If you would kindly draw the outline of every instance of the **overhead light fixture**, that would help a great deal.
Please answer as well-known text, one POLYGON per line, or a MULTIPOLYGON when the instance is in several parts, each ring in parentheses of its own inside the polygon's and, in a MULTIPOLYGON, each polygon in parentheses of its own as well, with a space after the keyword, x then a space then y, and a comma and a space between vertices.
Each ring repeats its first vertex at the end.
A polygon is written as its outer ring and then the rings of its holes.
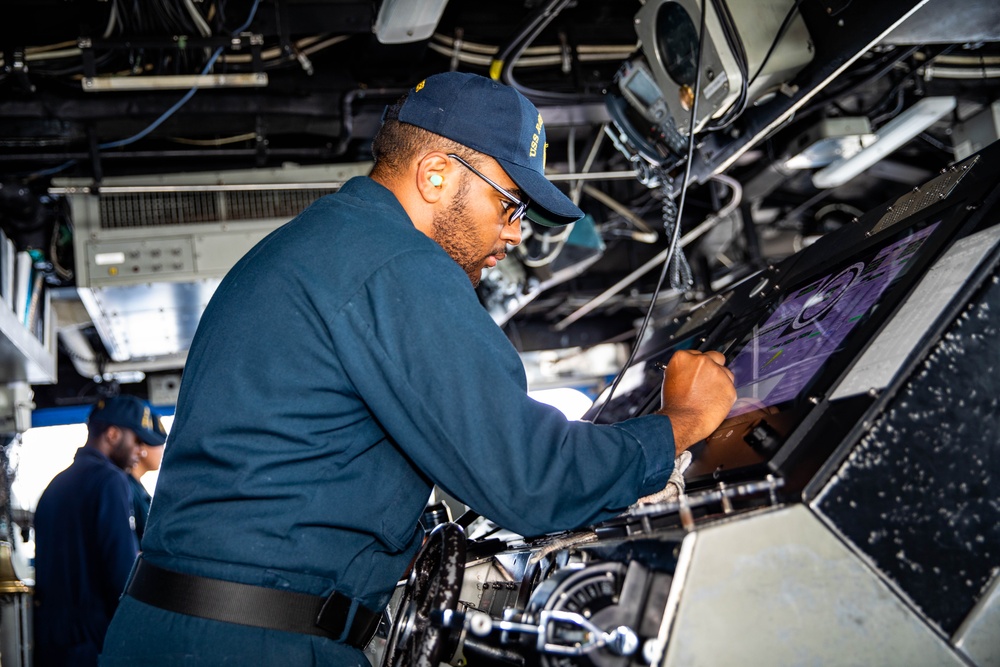
POLYGON ((372 30, 381 44, 407 43, 421 41, 431 37, 438 24, 447 4, 447 0, 383 0, 372 30))
POLYGON ((84 77, 81 81, 82 89, 86 92, 187 89, 194 88, 255 87, 267 87, 269 76, 265 73, 238 73, 236 74, 174 75, 110 76, 84 77))
POLYGON ((956 105, 956 98, 953 96, 925 97, 875 132, 875 141, 851 157, 837 160, 813 175, 812 182, 817 189, 828 189, 845 184, 914 138, 946 114, 952 111, 956 105))
POLYGON ((784 163, 784 168, 793 170, 808 169, 816 169, 827 166, 838 160, 852 157, 875 140, 875 135, 872 131, 868 117, 834 117, 824 119, 801 134, 792 142, 788 158, 784 163))

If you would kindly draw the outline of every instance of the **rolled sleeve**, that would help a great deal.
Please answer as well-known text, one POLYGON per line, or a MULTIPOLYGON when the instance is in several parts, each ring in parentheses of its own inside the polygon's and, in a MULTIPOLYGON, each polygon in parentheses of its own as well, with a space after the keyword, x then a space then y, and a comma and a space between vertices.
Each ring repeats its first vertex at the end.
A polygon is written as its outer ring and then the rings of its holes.
POLYGON ((675 448, 670 421, 665 415, 651 414, 615 424, 613 426, 624 431, 633 437, 643 452, 646 463, 646 471, 641 492, 643 496, 661 490, 666 484, 674 468, 674 456, 675 448))

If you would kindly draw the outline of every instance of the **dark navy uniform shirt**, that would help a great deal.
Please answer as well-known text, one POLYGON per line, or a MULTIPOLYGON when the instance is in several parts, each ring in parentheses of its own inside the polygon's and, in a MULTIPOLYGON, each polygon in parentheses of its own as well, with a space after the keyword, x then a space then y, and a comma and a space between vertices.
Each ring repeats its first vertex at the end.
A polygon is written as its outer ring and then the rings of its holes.
POLYGON ((135 530, 137 537, 141 542, 151 503, 151 496, 141 482, 129 474, 127 477, 132 495, 132 511, 135 522, 135 530))
POLYGON ((130 490, 126 474, 95 448, 82 447, 77 450, 73 464, 53 478, 39 500, 34 518, 36 545, 35 568, 35 643, 37 664, 96 664, 96 657, 138 551, 136 537, 132 527, 130 490))
MULTIPOLYGON (((557 410, 528 398, 524 370, 516 350, 482 307, 466 274, 439 245, 416 229, 391 191, 363 176, 321 200, 259 243, 225 277, 202 317, 186 363, 174 421, 143 543, 144 557, 158 565, 195 574, 322 595, 335 589, 374 610, 382 610, 421 542, 418 522, 434 482, 481 514, 522 535, 532 535, 575 527, 614 516, 643 495, 662 489, 673 467, 674 447, 668 418, 654 414, 611 426, 569 421, 557 410)), ((302 642, 329 641, 302 636, 302 642)))

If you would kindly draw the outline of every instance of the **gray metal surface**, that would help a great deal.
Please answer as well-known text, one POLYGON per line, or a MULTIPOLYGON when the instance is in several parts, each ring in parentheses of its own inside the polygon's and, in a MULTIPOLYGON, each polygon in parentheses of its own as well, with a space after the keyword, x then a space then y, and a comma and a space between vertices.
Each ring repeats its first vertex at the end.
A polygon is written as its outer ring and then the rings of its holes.
POLYGON ((994 0, 962 0, 958 4, 951 0, 930 0, 882 41, 886 44, 922 44, 991 41, 1000 38, 1000 5, 994 0))
POLYGON ((744 153, 791 120, 800 109, 807 108, 813 98, 823 96, 823 90, 865 53, 878 44, 927 0, 881 0, 867 3, 855 2, 842 3, 836 12, 829 6, 829 23, 814 28, 810 36, 815 46, 816 55, 812 64, 802 71, 807 75, 796 80, 797 90, 789 95, 781 94, 744 113, 741 122, 746 124, 746 130, 736 137, 731 137, 726 133, 718 133, 706 137, 704 146, 692 165, 692 180, 702 183, 714 174, 722 173, 736 162, 744 153))
POLYGON ((80 297, 90 314, 113 361, 150 358, 184 353, 188 350, 202 312, 221 280, 217 278, 177 283, 161 282, 103 288, 79 289, 80 297))
POLYGON ((956 159, 964 159, 1000 139, 1000 100, 994 102, 974 116, 955 126, 952 137, 956 159))
POLYGON ((953 643, 979 667, 1000 667, 1000 571, 998 571, 988 591, 970 614, 953 638, 953 643))
POLYGON ((109 178, 97 190, 88 180, 60 179, 51 192, 67 195, 73 209, 76 280, 81 299, 115 362, 176 356, 185 354, 204 308, 222 277, 245 253, 270 232, 288 221, 316 199, 335 190, 350 178, 369 172, 371 163, 183 174, 170 174, 109 178))
MULTIPOLYGON (((727 3, 735 24, 740 27, 740 36, 747 56, 748 76, 755 76, 748 93, 750 100, 789 79, 811 60, 813 52, 807 29, 800 15, 793 18, 767 62, 762 59, 770 47, 786 14, 794 2, 790 0, 740 0, 727 3)), ((743 77, 737 68, 735 56, 728 46, 719 19, 713 10, 705 16, 705 28, 708 38, 702 46, 701 63, 701 86, 696 130, 709 119, 725 111, 737 100, 743 77)), ((668 72, 659 47, 662 36, 657 33, 661 22, 656 19, 663 6, 674 2, 683 8, 697 32, 701 21, 701 4, 692 0, 649 0, 635 16, 636 31, 655 78, 678 128, 686 134, 690 124, 690 112, 680 101, 683 84, 676 81, 668 72)), ((691 80, 686 87, 694 87, 691 80)))
POLYGON ((804 506, 799 505, 704 527, 687 537, 695 542, 662 665, 681 667, 731 665, 881 665, 936 666, 965 664, 935 632, 915 615, 878 577, 804 506))

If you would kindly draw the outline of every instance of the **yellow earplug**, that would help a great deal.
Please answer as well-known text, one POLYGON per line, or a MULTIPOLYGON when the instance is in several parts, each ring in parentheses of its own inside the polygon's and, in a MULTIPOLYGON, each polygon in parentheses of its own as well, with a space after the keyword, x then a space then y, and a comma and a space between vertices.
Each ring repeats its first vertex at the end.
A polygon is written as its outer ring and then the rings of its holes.
POLYGON ((437 174, 432 174, 429 178, 429 180, 434 187, 440 187, 443 183, 443 177, 437 174))

